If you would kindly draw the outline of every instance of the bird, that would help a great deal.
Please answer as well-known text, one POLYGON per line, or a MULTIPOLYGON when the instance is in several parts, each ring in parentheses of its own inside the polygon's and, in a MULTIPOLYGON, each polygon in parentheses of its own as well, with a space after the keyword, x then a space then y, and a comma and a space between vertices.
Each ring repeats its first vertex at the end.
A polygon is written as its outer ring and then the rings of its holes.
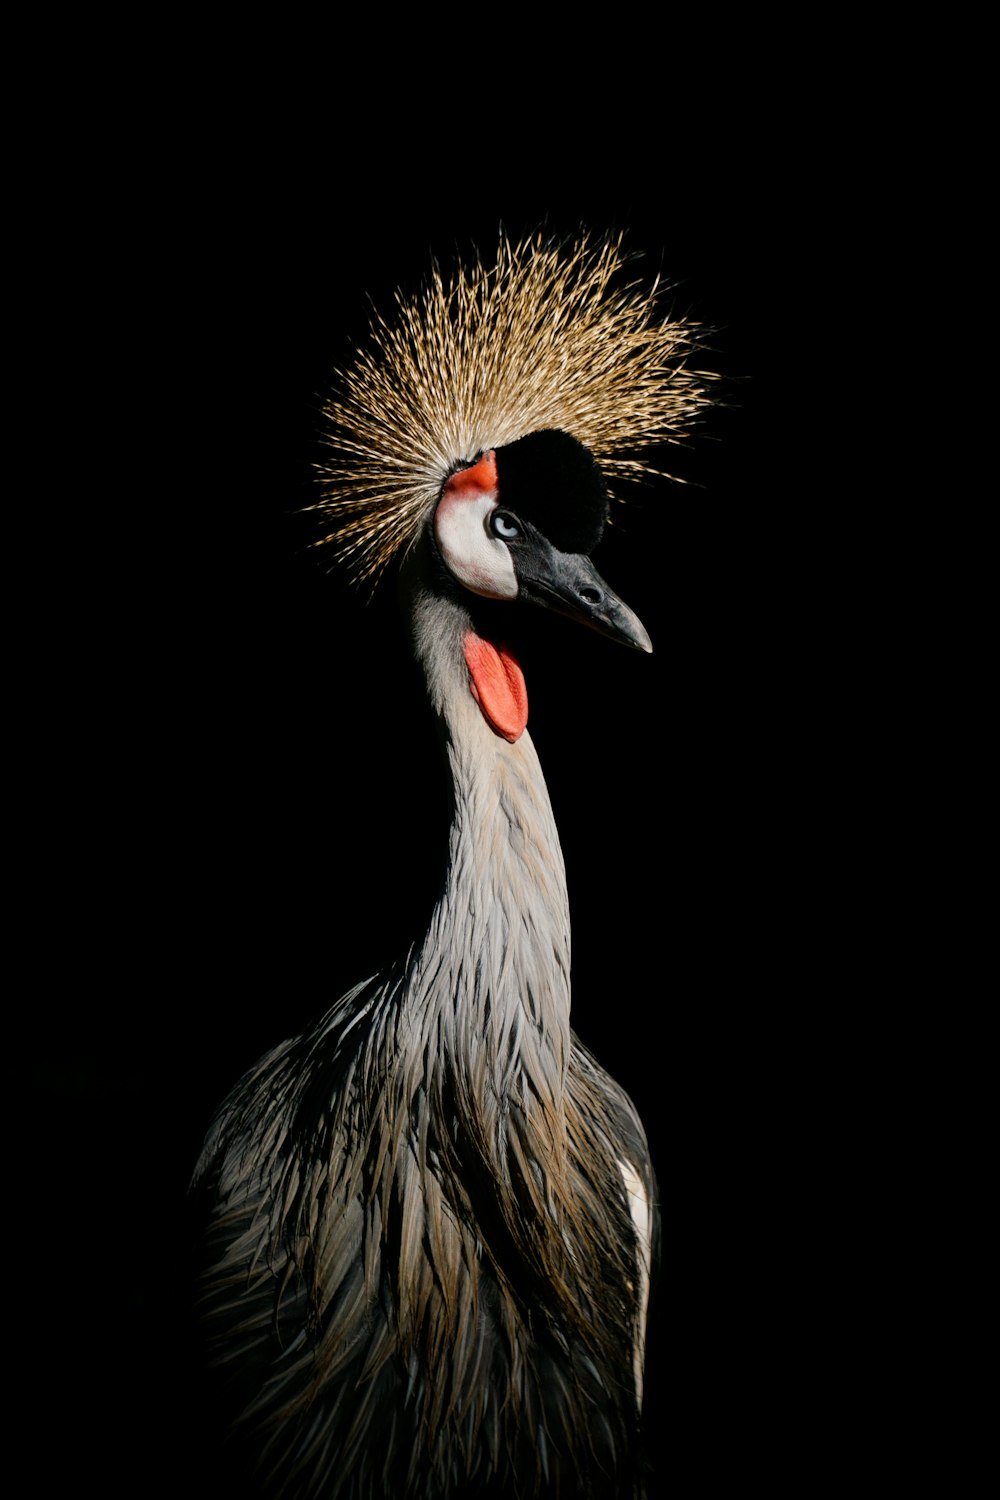
POLYGON ((570 918, 564 861, 549 795, 529 731, 527 679, 506 622, 552 610, 640 653, 653 649, 640 619, 600 576, 592 560, 624 481, 662 477, 650 455, 686 438, 709 400, 710 373, 691 368, 700 328, 665 310, 660 280, 636 277, 621 235, 510 239, 502 230, 495 257, 468 256, 432 269, 415 295, 400 293, 340 370, 325 408, 316 541, 356 585, 374 589, 395 572, 405 638, 419 669, 451 784, 446 863, 427 929, 339 997, 298 1034, 273 1047, 234 1087, 212 1120, 190 1187, 197 1228, 197 1315, 210 1425, 220 1433, 219 1490, 296 1500, 444 1500, 459 1496, 641 1497, 647 1481, 642 1418, 645 1327, 661 1228, 655 1172, 637 1109, 572 1030, 570 918))

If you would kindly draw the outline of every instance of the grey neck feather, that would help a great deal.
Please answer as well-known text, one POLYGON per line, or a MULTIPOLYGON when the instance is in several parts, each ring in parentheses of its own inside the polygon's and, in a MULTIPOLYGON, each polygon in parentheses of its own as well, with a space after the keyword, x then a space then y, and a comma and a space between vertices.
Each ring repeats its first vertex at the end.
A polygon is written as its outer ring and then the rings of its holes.
POLYGON ((419 580, 417 558, 405 582, 415 654, 425 673, 432 706, 439 720, 453 783, 453 811, 446 882, 421 950, 410 970, 410 998, 425 1027, 432 1024, 457 1070, 481 1101, 483 1084, 502 1114, 509 1105, 521 1105, 529 1114, 560 1115, 570 1047, 570 926, 564 864, 547 789, 535 749, 526 731, 514 745, 493 733, 472 695, 462 644, 472 621, 460 602, 428 590, 419 580))

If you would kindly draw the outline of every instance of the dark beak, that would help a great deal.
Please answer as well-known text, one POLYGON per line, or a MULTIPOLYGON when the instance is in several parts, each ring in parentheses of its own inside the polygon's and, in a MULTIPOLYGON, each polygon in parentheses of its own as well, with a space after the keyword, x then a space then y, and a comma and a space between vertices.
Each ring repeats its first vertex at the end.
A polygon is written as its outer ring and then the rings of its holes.
POLYGON ((514 555, 514 563, 519 585, 518 597, 558 612, 574 620, 588 625, 614 640, 646 652, 652 652, 652 644, 644 627, 636 615, 608 586, 599 575, 589 557, 581 553, 562 553, 552 546, 539 531, 522 523, 525 534, 514 555))

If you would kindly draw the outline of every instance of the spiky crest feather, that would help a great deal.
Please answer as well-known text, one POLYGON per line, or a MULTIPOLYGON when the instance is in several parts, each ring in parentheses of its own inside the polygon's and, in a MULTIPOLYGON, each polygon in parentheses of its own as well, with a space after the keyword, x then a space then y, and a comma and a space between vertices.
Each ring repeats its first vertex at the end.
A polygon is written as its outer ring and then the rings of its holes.
POLYGON ((699 325, 663 315, 661 281, 619 283, 628 259, 620 236, 593 242, 587 234, 568 244, 536 236, 515 244, 501 236, 495 266, 459 263, 447 278, 437 264, 419 295, 410 302, 397 290, 394 318, 372 317, 369 342, 346 369, 337 371, 339 391, 324 408, 330 457, 320 468, 324 497, 312 508, 334 524, 319 544, 330 543, 357 582, 375 581, 395 555, 411 545, 447 477, 489 447, 499 447, 546 428, 564 429, 592 450, 612 490, 615 479, 663 473, 637 453, 655 444, 680 442, 707 401, 711 372, 690 370, 686 362, 699 346, 699 325))

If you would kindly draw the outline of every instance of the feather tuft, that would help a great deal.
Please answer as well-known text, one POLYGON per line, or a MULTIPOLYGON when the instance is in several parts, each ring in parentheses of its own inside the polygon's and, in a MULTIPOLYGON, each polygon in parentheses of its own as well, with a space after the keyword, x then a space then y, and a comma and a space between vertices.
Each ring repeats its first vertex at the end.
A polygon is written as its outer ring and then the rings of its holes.
POLYGON ((614 498, 614 481, 664 474, 642 451, 685 439, 708 400, 713 373, 691 369, 687 363, 701 346, 700 325, 665 314, 661 281, 627 280, 622 237, 559 242, 538 235, 515 244, 501 237, 495 265, 459 262, 447 276, 437 264, 413 301, 398 292, 392 317, 372 316, 369 341, 345 369, 336 371, 337 391, 324 406, 328 457, 319 467, 323 498, 311 507, 329 528, 315 545, 329 545, 357 583, 374 583, 397 554, 407 551, 450 474, 471 463, 486 449, 504 446, 542 429, 555 428, 569 432, 595 454, 614 498))

